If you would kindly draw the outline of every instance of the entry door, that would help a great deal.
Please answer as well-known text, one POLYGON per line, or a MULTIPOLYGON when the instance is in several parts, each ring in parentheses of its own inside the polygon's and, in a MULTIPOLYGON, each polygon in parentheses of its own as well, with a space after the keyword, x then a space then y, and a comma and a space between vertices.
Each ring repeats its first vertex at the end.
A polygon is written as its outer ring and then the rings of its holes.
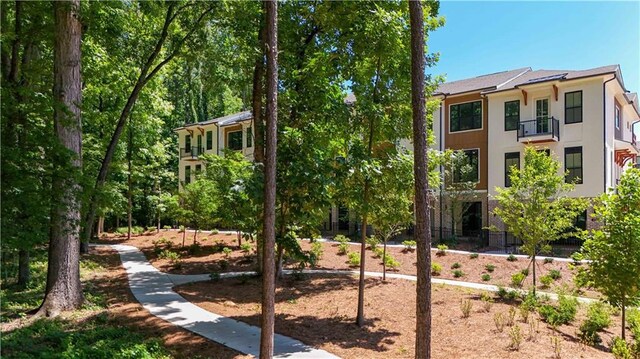
POLYGON ((462 231, 464 236, 472 236, 477 235, 482 228, 482 202, 473 202, 471 203, 467 203, 468 206, 464 212, 462 218, 462 231))
POLYGON ((537 133, 545 133, 549 132, 549 101, 548 97, 543 99, 536 99, 536 113, 537 133))

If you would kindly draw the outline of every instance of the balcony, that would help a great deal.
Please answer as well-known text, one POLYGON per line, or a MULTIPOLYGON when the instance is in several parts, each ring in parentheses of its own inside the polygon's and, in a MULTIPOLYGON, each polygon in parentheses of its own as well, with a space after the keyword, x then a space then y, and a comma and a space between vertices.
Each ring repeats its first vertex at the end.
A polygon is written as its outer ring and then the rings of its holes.
POLYGON ((548 142, 555 142, 559 141, 559 120, 553 117, 549 117, 545 118, 542 118, 531 120, 520 121, 517 133, 517 140, 522 143, 529 142, 535 143, 548 142))
POLYGON ((192 146, 193 147, 181 148, 180 149, 180 159, 184 159, 188 161, 193 161, 198 160, 199 156, 201 156, 204 152, 202 147, 192 146))

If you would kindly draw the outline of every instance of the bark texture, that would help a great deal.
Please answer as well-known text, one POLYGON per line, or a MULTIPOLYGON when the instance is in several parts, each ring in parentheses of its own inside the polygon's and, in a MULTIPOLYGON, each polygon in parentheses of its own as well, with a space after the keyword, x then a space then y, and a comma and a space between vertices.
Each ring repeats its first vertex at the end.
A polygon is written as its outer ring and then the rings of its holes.
POLYGON ((274 259, 275 239, 275 210, 276 188, 276 160, 277 138, 277 90, 278 72, 277 19, 278 5, 276 0, 266 1, 266 43, 267 49, 266 110, 265 148, 264 169, 264 185, 263 236, 264 240, 263 251, 263 280, 261 337, 260 348, 260 358, 272 358, 274 344, 275 288, 275 263, 274 259))
POLYGON ((82 156, 81 149, 82 139, 81 116, 80 108, 82 96, 80 64, 81 66, 81 25, 79 17, 80 0, 54 2, 55 31, 54 40, 54 131, 61 148, 57 152, 67 152, 56 155, 55 168, 52 185, 52 205, 46 294, 38 315, 55 316, 61 312, 78 308, 83 301, 79 272, 80 218, 80 192, 79 177, 82 167, 82 156))
POLYGON ((415 214, 416 218, 415 237, 417 248, 417 281, 416 304, 416 333, 415 358, 431 358, 431 277, 430 268, 431 264, 430 251, 431 244, 427 170, 427 155, 425 97, 424 19, 422 5, 420 1, 409 0, 411 35, 411 50, 412 102, 414 161, 415 195, 415 214))

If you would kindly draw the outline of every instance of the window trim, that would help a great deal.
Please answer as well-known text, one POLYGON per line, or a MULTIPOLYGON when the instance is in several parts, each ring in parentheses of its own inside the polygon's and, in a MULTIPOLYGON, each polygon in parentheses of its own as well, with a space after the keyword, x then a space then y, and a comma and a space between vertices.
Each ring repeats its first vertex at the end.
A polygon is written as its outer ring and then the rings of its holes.
POLYGON ((185 139, 185 153, 190 153, 191 151, 192 143, 192 139, 190 134, 186 134, 185 139))
POLYGON ((184 180, 184 184, 187 185, 191 183, 191 165, 186 165, 185 168, 184 180), (188 177, 187 175, 188 173, 188 177))
POLYGON ((245 139, 246 148, 252 148, 253 146, 253 133, 252 126, 247 126, 245 129, 245 133, 246 141, 245 139))
POLYGON ((483 99, 477 99, 475 100, 468 101, 453 103, 448 105, 448 111, 447 115, 449 124, 448 129, 447 127, 448 134, 455 134, 468 132, 475 131, 482 131, 484 126, 484 103, 483 99), (476 129, 463 130, 457 131, 451 131, 451 127, 452 123, 451 118, 451 107, 469 103, 474 103, 479 101, 481 105, 481 127, 476 129))
MULTIPOLYGON (((479 146, 474 148, 455 149, 454 151, 463 151, 463 152, 476 150, 478 154, 477 169, 477 180, 474 182, 476 185, 480 183, 481 179, 481 159, 480 150, 479 146)), ((455 173, 454 176, 453 183, 461 183, 455 181, 455 173)))
POLYGON ((584 117, 584 109, 583 105, 584 103, 583 98, 584 100, 583 91, 581 90, 576 90, 578 91, 565 92, 564 97, 564 123, 567 124, 583 123, 584 117), (580 121, 576 121, 568 122, 567 119, 567 110, 572 109, 578 108, 578 106, 574 106, 570 108, 567 107, 567 95, 577 94, 575 93, 580 93, 581 102, 580 107, 579 105, 581 115, 580 117, 580 121))
POLYGON ((230 130, 225 133, 226 139, 226 148, 230 150, 238 151, 242 151, 244 147, 244 138, 243 129, 238 129, 236 130, 230 130), (241 137, 241 141, 240 142, 241 148, 237 149, 233 149, 229 146, 230 144, 229 138, 232 133, 240 133, 241 137))
POLYGON ((205 141, 206 145, 206 150, 212 150, 213 148, 213 131, 211 130, 207 131, 206 130, 205 137, 206 135, 205 141))
MULTIPOLYGON (((583 146, 573 146, 571 147, 564 147, 564 169, 565 173, 570 170, 574 170, 580 168, 582 176, 578 177, 579 181, 570 183, 583 184, 584 182, 584 161, 583 146), (567 165, 567 154, 575 154, 580 152, 580 167, 576 167, 568 168, 567 165), (579 149, 579 152, 576 150, 579 149)), ((565 176, 565 182, 569 183, 567 174, 565 176)))
POLYGON ((520 151, 516 151, 518 152, 505 152, 504 157, 504 187, 506 188, 511 187, 512 183, 508 183, 510 175, 509 170, 509 168, 507 168, 507 160, 510 159, 515 159, 516 157, 508 157, 508 155, 512 155, 517 154, 517 162, 517 166, 520 171, 521 167, 521 155, 520 151))
POLYGON ((520 105, 520 101, 518 98, 517 100, 505 101, 504 104, 504 131, 509 131, 518 130, 520 121, 520 110, 521 112, 520 105), (511 129, 507 129, 507 105, 511 103, 517 103, 518 107, 518 113, 517 115, 518 123, 515 128, 511 129))
POLYGON ((543 100, 547 100, 547 112, 548 110, 547 118, 551 118, 552 117, 551 112, 551 100, 550 96, 542 96, 533 99, 533 103, 532 110, 533 111, 532 118, 535 120, 539 119, 538 118, 537 113, 537 101, 543 100))
POLYGON ((619 130, 621 126, 620 125, 622 121, 622 107, 614 98, 614 124, 615 128, 619 130), (616 110, 618 114, 618 118, 616 122, 616 119, 616 110))

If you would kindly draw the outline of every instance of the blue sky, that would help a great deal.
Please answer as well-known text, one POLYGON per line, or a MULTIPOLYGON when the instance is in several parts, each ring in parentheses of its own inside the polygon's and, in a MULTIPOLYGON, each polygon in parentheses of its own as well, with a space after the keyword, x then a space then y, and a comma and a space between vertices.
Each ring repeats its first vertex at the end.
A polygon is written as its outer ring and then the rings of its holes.
POLYGON ((426 71, 432 74, 445 74, 448 81, 456 80, 485 74, 528 66, 534 69, 584 69, 613 64, 620 64, 626 88, 632 92, 640 92, 640 1, 612 2, 578 2, 574 1, 556 2, 545 1, 529 2, 482 2, 442 1, 440 7, 440 14, 446 18, 445 26, 431 33, 428 40, 429 52, 440 52, 440 60, 438 65, 426 71))

